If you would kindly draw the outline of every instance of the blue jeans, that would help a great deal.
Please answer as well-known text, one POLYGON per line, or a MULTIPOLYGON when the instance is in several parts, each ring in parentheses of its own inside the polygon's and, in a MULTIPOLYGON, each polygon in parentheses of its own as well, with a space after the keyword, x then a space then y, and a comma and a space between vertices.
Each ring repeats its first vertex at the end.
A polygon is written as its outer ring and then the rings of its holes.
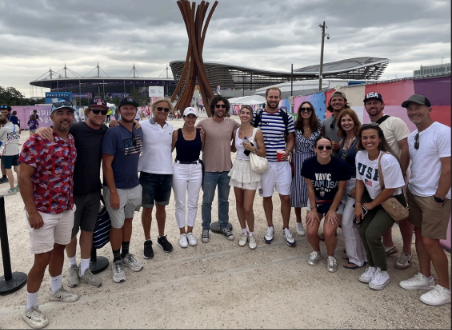
POLYGON ((222 228, 227 228, 229 217, 228 213, 229 209, 229 203, 228 201, 230 189, 228 171, 223 172, 204 172, 203 190, 202 215, 202 228, 209 230, 211 222, 211 215, 212 203, 214 198, 215 190, 218 184, 218 216, 221 229, 222 228))

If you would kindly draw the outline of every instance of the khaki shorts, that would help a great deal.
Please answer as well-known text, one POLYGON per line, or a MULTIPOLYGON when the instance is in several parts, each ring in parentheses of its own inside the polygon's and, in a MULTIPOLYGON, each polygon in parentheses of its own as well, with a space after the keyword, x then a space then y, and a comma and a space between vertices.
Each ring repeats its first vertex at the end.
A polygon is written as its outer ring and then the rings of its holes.
POLYGON ((432 239, 446 239, 447 230, 451 212, 451 199, 446 199, 441 208, 432 196, 428 197, 422 197, 412 194, 408 188, 407 190, 407 197, 410 210, 408 219, 413 225, 421 229, 421 236, 432 239))
POLYGON ((111 220, 111 224, 113 228, 119 229, 123 227, 126 218, 134 218, 134 212, 140 210, 142 201, 142 187, 140 184, 135 187, 130 189, 117 189, 118 194, 120 199, 120 205, 119 209, 115 209, 111 207, 110 202, 110 191, 108 187, 104 185, 103 195, 105 203, 106 208, 111 220))
POLYGON ((74 210, 70 210, 57 214, 52 214, 39 212, 43 220, 44 224, 41 228, 37 229, 31 228, 28 221, 28 213, 26 212, 27 223, 30 241, 30 252, 33 254, 40 254, 52 251, 54 248, 54 244, 65 245, 69 244, 71 240, 71 235, 74 222, 75 204, 74 206, 74 210))

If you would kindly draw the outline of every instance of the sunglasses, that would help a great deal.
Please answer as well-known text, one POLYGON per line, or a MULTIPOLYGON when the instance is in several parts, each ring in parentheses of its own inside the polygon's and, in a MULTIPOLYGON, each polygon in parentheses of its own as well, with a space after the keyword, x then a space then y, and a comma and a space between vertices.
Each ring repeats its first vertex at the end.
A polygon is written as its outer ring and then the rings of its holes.
POLYGON ((106 110, 94 109, 90 111, 94 112, 92 113, 98 115, 100 112, 102 115, 106 115, 108 111, 106 110))
POLYGON ((9 109, 7 105, 0 105, 0 109, 9 109))
POLYGON ((331 150, 332 148, 332 146, 325 146, 321 145, 316 147, 320 150, 326 149, 327 150, 331 150))
POLYGON ((68 101, 65 101, 61 102, 57 102, 53 103, 53 107, 58 108, 65 106, 70 107, 72 107, 72 103, 68 101))
POLYGON ((312 112, 313 109, 311 107, 303 108, 304 107, 300 108, 300 112, 312 112))
POLYGON ((169 108, 157 107, 158 112, 159 111, 163 111, 164 109, 165 112, 169 112, 171 110, 169 108))
POLYGON ((226 108, 226 105, 222 104, 224 105, 216 104, 215 107, 218 108, 226 108))
POLYGON ((417 151, 419 148, 419 134, 418 132, 415 136, 415 140, 414 147, 417 151))

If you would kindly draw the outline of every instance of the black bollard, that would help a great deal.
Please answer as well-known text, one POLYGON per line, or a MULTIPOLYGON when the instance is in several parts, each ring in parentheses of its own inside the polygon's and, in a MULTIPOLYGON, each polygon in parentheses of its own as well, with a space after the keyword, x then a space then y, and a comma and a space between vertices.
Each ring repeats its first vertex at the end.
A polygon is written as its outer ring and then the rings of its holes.
POLYGON ((27 280, 27 274, 20 272, 16 272, 12 273, 11 266, 10 254, 8 238, 7 229, 5 207, 4 197, 0 195, 0 235, 2 255, 3 262, 4 276, 0 277, 0 295, 6 295, 14 292, 22 288, 26 284, 27 280))
POLYGON ((104 257, 100 256, 98 258, 97 254, 96 249, 93 247, 91 251, 90 263, 89 267, 92 273, 95 274, 99 273, 106 269, 108 267, 109 263, 108 259, 104 257))

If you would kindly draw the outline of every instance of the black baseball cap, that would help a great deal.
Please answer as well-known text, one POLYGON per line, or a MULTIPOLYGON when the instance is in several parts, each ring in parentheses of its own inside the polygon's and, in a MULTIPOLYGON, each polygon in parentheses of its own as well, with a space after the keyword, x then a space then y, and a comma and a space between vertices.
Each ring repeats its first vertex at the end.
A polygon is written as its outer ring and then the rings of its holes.
POLYGON ((139 105, 134 99, 130 97, 128 97, 121 99, 121 100, 118 107, 119 108, 124 105, 132 105, 138 108, 139 106, 139 105))
POLYGON ((381 101, 383 104, 384 102, 381 94, 376 92, 371 92, 366 95, 364 100, 363 101, 365 104, 368 100, 375 99, 381 101))
POLYGON ((107 104, 105 100, 99 97, 94 97, 96 98, 91 99, 89 103, 89 107, 94 106, 99 106, 105 108, 107 111, 108 107, 107 104))
POLYGON ((401 107, 407 108, 408 104, 411 102, 418 103, 416 104, 426 105, 427 107, 431 107, 431 103, 430 102, 425 96, 417 94, 413 94, 415 95, 410 96, 410 98, 402 103, 401 107))

